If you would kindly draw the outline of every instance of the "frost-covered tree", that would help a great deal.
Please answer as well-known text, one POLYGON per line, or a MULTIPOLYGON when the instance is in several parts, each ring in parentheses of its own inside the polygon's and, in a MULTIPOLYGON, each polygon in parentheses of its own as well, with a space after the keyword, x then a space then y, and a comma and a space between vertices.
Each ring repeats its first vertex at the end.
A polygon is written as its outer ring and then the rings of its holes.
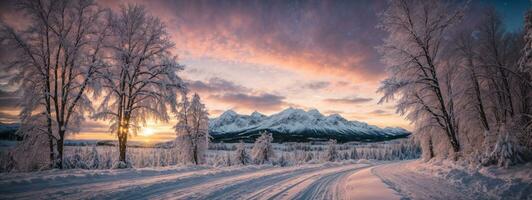
POLYGON ((522 54, 519 63, 522 71, 527 72, 532 76, 532 9, 529 9, 525 16, 524 24, 524 31, 525 31, 523 35, 524 41, 524 45, 522 50, 522 54))
MULTIPOLYGON (((383 55, 383 59, 389 66, 390 78, 386 79, 379 90, 384 95, 380 102, 397 99, 397 111, 415 124, 415 138, 420 141, 425 160, 435 157, 465 159, 477 163, 498 163, 485 160, 510 159, 512 164, 524 161, 520 155, 525 155, 531 151, 532 138, 527 128, 531 122, 532 103, 531 80, 530 75, 523 65, 527 53, 521 34, 507 32, 501 19, 494 9, 486 8, 481 15, 463 15, 468 7, 456 2, 432 1, 414 1, 400 0, 391 2, 390 6, 381 16, 381 27, 391 34, 380 49, 383 55), (461 18, 467 18, 468 25, 459 24, 461 18), (493 153, 511 149, 515 153, 493 153), (518 139, 505 139, 508 133, 518 139)), ((371 156, 387 159, 398 152, 392 149, 371 156)), ((525 32, 524 42, 526 46, 527 37, 525 32)))
POLYGON ((272 143, 273 139, 271 133, 263 132, 260 137, 257 138, 252 149, 252 156, 255 163, 260 164, 264 164, 264 163, 272 161, 272 160, 275 156, 273 149, 272 143))
POLYGON ((99 75, 102 80, 103 99, 94 118, 111 121, 111 130, 116 133, 118 140, 120 162, 126 162, 126 151, 128 136, 137 132, 147 119, 169 121, 169 109, 175 113, 176 99, 179 89, 183 88, 182 81, 176 73, 184 68, 176 62, 176 58, 171 52, 174 46, 164 24, 157 18, 147 13, 144 7, 136 5, 121 6, 120 11, 111 18, 111 36, 108 44, 110 51, 112 65, 99 75))
MULTIPOLYGON (((532 10, 530 8, 525 17, 524 36, 524 43, 519 63, 521 72, 528 73, 528 75, 522 75, 528 77, 528 80, 532 79, 532 10)), ((525 130, 526 135, 525 135, 523 140, 528 141, 525 145, 528 148, 532 148, 532 113, 524 113, 523 115, 525 130)), ((529 99, 529 102, 532 98, 532 94, 528 93, 528 96, 525 97, 529 99)))
POLYGON ((357 151, 356 147, 353 147, 351 151, 349 156, 350 156, 349 158, 353 160, 358 160, 360 158, 357 151))
POLYGON ((326 161, 333 162, 339 159, 339 156, 336 145, 338 145, 337 144, 336 140, 332 140, 332 139, 328 141, 327 149, 326 150, 323 158, 325 162, 326 161))
POLYGON ((457 126, 453 118, 454 113, 448 103, 451 96, 446 96, 444 87, 445 81, 440 80, 445 75, 443 63, 440 56, 445 44, 444 38, 450 27, 460 21, 464 12, 463 5, 454 5, 447 2, 432 0, 416 0, 410 1, 406 0, 390 1, 390 6, 380 15, 380 28, 390 33, 384 43, 379 49, 383 56, 383 60, 389 67, 390 77, 383 81, 379 91, 384 94, 380 102, 397 99, 397 112, 404 115, 421 129, 428 127, 438 127, 447 139, 454 152, 460 151, 457 126))
POLYGON ((234 154, 234 161, 238 164, 242 165, 246 165, 250 163, 251 159, 247 152, 246 153, 245 145, 242 140, 241 142, 237 145, 236 150, 234 154))
POLYGON ((53 0, 36 1, 27 0, 18 2, 18 7, 30 23, 24 30, 18 30, 4 22, 0 22, 0 28, 2 44, 8 46, 13 55, 9 61, 8 68, 18 74, 11 79, 12 81, 20 84, 19 91, 22 98, 21 104, 22 110, 20 115, 22 123, 29 123, 34 114, 43 114, 47 118, 44 122, 48 139, 50 164, 54 167, 63 168, 63 143, 67 134, 78 132, 80 123, 84 120, 84 113, 93 111, 91 101, 86 95, 96 83, 95 76, 105 65, 103 59, 103 44, 106 38, 108 31, 107 11, 100 8, 91 0, 77 0, 73 1, 61 0, 53 0))
MULTIPOLYGON (((531 138, 526 129, 526 124, 531 122, 530 116, 532 105, 532 83, 529 75, 519 64, 520 53, 523 48, 520 34, 506 32, 500 16, 493 8, 485 10, 478 23, 475 27, 476 31, 468 30, 464 36, 470 45, 464 45, 463 38, 456 44, 463 46, 467 46, 470 56, 466 54, 458 55, 467 58, 467 62, 457 64, 467 69, 464 73, 475 74, 479 85, 459 79, 455 80, 459 90, 464 89, 457 98, 465 109, 459 115, 463 122, 460 126, 462 140, 469 148, 464 154, 468 155, 471 161, 479 160, 479 155, 493 159, 493 155, 503 155, 493 153, 500 142, 509 132, 520 141, 514 144, 514 150, 525 151, 531 151, 520 147, 530 145, 531 138), (468 91, 473 91, 472 97, 468 91)), ((523 160, 516 156, 513 163, 518 163, 523 160)), ((512 155, 519 155, 525 152, 517 152, 512 155)), ((472 76, 469 80, 474 80, 472 76)))
POLYGON ((96 147, 97 146, 92 146, 91 151, 89 153, 88 159, 88 163, 87 163, 89 168, 92 169, 99 169, 101 164, 100 163, 100 156, 98 151, 96 147))
POLYGON ((190 103, 186 94, 184 92, 182 101, 180 104, 180 109, 177 114, 178 121, 175 127, 177 136, 176 139, 176 147, 181 150, 181 154, 186 162, 191 162, 196 165, 204 163, 205 159, 205 153, 208 147, 209 140, 208 127, 208 113, 198 94, 194 94, 190 103))

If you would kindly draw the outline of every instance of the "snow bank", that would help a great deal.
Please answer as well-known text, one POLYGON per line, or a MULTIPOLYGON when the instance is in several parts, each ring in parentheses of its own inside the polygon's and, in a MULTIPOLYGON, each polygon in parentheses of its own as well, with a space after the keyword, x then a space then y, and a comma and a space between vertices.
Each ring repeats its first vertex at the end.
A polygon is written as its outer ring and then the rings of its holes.
POLYGON ((438 177, 445 179, 454 184, 468 187, 472 192, 485 194, 491 199, 532 199, 532 163, 528 163, 524 165, 519 165, 506 169, 493 166, 489 167, 476 167, 457 164, 450 161, 431 161, 433 162, 419 164, 417 169, 421 173, 438 177))
POLYGON ((478 168, 471 166, 457 164, 447 160, 439 161, 434 160, 428 163, 417 160, 415 161, 405 161, 379 166, 374 169, 373 173, 380 177, 384 182, 406 197, 413 199, 532 199, 532 193, 531 164, 512 167, 508 169, 489 167, 478 168))

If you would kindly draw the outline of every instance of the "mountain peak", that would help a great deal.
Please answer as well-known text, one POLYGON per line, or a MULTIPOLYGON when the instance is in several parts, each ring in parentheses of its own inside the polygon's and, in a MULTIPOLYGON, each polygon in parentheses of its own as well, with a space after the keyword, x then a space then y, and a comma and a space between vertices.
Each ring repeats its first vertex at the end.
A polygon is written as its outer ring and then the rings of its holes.
POLYGON ((253 117, 265 117, 265 115, 259 112, 255 111, 253 113, 252 112, 250 116, 253 117))
POLYGON ((221 114, 219 118, 233 118, 237 116, 238 114, 234 111, 231 109, 230 109, 226 111, 221 114))
POLYGON ((334 114, 327 116, 322 115, 317 109, 306 110, 289 107, 281 112, 268 116, 255 111, 249 115, 241 115, 231 110, 224 112, 220 117, 209 120, 209 131, 215 140, 232 142, 242 140, 250 141, 262 131, 273 132, 274 138, 284 138, 283 141, 303 141, 336 139, 339 141, 370 141, 387 140, 401 137, 405 137, 409 135, 408 131, 401 128, 381 128, 361 122, 355 121, 349 121, 338 114, 334 114))
POLYGON ((324 116, 316 109, 311 109, 307 111, 307 113, 315 117, 318 117, 319 118, 324 116))

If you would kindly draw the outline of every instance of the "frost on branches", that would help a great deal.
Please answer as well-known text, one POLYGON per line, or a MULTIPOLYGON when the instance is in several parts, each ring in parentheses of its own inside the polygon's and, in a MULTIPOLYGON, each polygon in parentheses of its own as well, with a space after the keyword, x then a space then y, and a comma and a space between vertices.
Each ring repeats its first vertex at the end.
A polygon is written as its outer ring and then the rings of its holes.
MULTIPOLYGON (((496 164, 500 166, 507 166, 531 160, 532 140, 530 125, 532 121, 532 85, 529 67, 529 48, 523 46, 522 34, 507 33, 499 15, 494 9, 486 8, 480 16, 467 14, 468 4, 453 3, 433 0, 424 1, 420 0, 408 1, 393 1, 380 17, 380 27, 390 34, 379 48, 391 76, 383 81, 379 90, 384 94, 381 102, 395 100, 398 114, 404 115, 415 124, 414 137, 421 142, 425 160, 438 158, 467 161, 474 164, 496 164), (475 17, 479 18, 474 25, 461 23, 475 17)), ((525 45, 530 45, 530 13, 526 21, 525 45)))
POLYGON ((234 153, 234 162, 237 164, 242 165, 246 165, 250 163, 251 163, 251 159, 247 152, 246 153, 245 144, 241 140, 239 144, 237 144, 236 149, 234 153))
POLYGON ((145 124, 147 119, 167 122, 170 118, 169 111, 175 112, 177 95, 183 87, 183 81, 177 76, 177 72, 182 70, 183 66, 177 63, 176 58, 171 52, 175 45, 171 41, 165 25, 158 18, 148 14, 144 7, 136 5, 122 6, 118 13, 113 14, 110 23, 109 54, 112 61, 98 77, 101 82, 101 89, 96 92, 103 97, 94 118, 111 122, 111 131, 116 133, 118 140, 120 166, 131 166, 127 163, 126 154, 128 136, 135 133, 145 124))
POLYGON ((328 143, 327 148, 323 160, 324 158, 324 161, 334 162, 334 161, 338 160, 339 156, 336 148, 336 144, 337 144, 336 140, 332 140, 332 139, 328 141, 328 143))
POLYGON ((272 160, 275 156, 272 145, 273 138, 271 133, 263 132, 260 137, 257 138, 252 149, 252 155, 253 159, 256 164, 264 164, 268 162, 271 162, 272 160))
POLYGON ((205 154, 207 150, 209 141, 208 126, 208 113, 198 94, 194 94, 191 101, 189 102, 186 92, 182 93, 182 101, 179 105, 179 109, 177 116, 178 121, 175 127, 177 137, 176 138, 175 147, 179 150, 182 162, 187 163, 191 163, 196 165, 205 163, 205 154))
MULTIPOLYGON (((29 19, 29 23, 22 31, 10 26, 4 22, 0 22, 0 40, 13 54, 7 62, 7 70, 17 73, 10 78, 12 82, 20 85, 18 93, 22 98, 20 104, 21 110, 21 123, 28 125, 32 123, 29 119, 36 115, 41 115, 45 118, 39 132, 43 132, 49 139, 44 139, 50 147, 45 150, 48 155, 48 163, 50 167, 63 168, 64 141, 67 134, 78 132, 80 123, 84 120, 83 113, 92 113, 94 110, 88 94, 94 92, 97 84, 96 77, 106 65, 103 59, 104 50, 103 43, 107 38, 109 26, 107 19, 109 15, 108 11, 99 7, 95 2, 79 0, 70 1, 62 0, 50 0, 38 1, 25 0, 18 2, 22 18, 29 19)), ((27 135, 31 135, 35 132, 21 133, 27 135)), ((30 139, 35 137, 24 137, 30 139)))

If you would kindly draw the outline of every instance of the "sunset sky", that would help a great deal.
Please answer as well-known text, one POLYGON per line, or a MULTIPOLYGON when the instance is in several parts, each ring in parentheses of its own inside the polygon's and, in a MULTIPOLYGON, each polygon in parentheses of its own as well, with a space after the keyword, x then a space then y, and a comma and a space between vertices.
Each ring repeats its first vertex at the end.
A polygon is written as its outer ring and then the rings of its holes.
MULTIPOLYGON (((393 104, 377 104, 381 94, 376 93, 380 81, 386 77, 385 68, 375 47, 381 44, 386 33, 376 28, 378 21, 377 14, 385 8, 386 1, 375 0, 359 1, 160 1, 107 1, 100 1, 101 5, 115 9, 121 4, 130 2, 145 5, 149 12, 159 17, 166 23, 176 45, 175 53, 187 68, 179 75, 189 82, 190 89, 194 92, 198 92, 207 106, 211 117, 216 117, 227 109, 233 109, 239 113, 246 114, 256 111, 266 114, 276 113, 288 107, 307 109, 315 108, 324 114, 338 113, 348 119, 361 121, 380 126, 399 126, 407 129, 411 128, 408 122, 394 112, 393 104)), ((522 27, 523 14, 532 4, 527 0, 499 1, 490 1, 473 1, 473 7, 494 6, 502 15, 509 31, 517 30, 522 27)), ((10 76, 2 72, 0 86, 0 122, 16 122, 17 98, 9 94, 14 88, 4 80, 10 76)), ((174 135, 171 128, 176 121, 165 123, 149 123, 144 134, 135 137, 136 140, 155 141, 172 139, 174 135)), ((86 121, 82 132, 71 139, 114 139, 113 135, 109 133, 105 122, 86 121)), ((0 15, 5 21, 16 20, 17 15, 13 13, 12 2, 1 2, 0 15)))

